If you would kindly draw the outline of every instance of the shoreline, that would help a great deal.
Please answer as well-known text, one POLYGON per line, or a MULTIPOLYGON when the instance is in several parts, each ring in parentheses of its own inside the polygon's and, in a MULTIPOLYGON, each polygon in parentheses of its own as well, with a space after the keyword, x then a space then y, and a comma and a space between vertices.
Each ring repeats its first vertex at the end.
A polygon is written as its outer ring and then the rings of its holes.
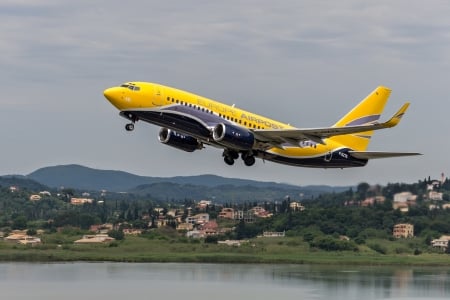
POLYGON ((328 251, 311 248, 308 243, 298 238, 287 237, 281 238, 257 238, 243 244, 239 247, 202 242, 198 240, 192 240, 172 238, 149 238, 138 236, 129 236, 125 240, 96 244, 73 244, 79 235, 72 236, 56 234, 42 236, 43 244, 32 246, 13 244, 4 241, 0 243, 0 262, 118 262, 143 263, 214 263, 247 264, 304 264, 327 265, 394 266, 441 266, 450 267, 450 258, 449 254, 428 251, 415 255, 413 249, 397 254, 398 244, 385 244, 387 251, 386 255, 379 253, 364 245, 360 245, 357 251, 328 251))

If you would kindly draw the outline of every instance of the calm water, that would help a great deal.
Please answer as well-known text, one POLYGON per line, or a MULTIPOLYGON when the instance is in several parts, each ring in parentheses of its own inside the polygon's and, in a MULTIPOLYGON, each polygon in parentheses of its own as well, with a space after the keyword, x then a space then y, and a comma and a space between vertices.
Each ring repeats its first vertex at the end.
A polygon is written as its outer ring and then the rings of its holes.
POLYGON ((379 299, 450 299, 450 269, 432 268, 350 267, 298 265, 241 265, 219 264, 143 264, 121 263, 81 263, 70 263, 35 264, 27 263, 0 263, 0 291, 1 299, 59 299, 70 300, 105 299, 109 300, 122 299, 170 299, 195 300, 210 299, 215 300, 228 299, 275 299, 279 300, 292 299, 343 299, 347 300, 356 299, 360 300, 379 299))

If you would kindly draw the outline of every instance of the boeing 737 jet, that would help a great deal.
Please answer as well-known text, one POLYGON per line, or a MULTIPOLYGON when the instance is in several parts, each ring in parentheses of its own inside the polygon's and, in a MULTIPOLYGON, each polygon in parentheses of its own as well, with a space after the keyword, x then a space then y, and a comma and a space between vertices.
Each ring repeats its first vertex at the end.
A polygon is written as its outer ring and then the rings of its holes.
POLYGON ((232 165, 240 156, 246 166, 252 166, 257 158, 278 163, 296 166, 326 168, 341 168, 365 166, 369 159, 417 155, 420 153, 366 151, 374 130, 396 127, 410 104, 406 102, 393 117, 384 122, 378 122, 391 91, 387 87, 379 86, 355 107, 331 127, 315 128, 299 128, 228 105, 185 91, 154 83, 140 82, 128 82, 116 87, 107 88, 103 95, 120 111, 120 115, 130 121, 125 127, 127 131, 133 131, 136 121, 143 121, 160 126, 159 142, 189 152, 203 149, 206 144, 223 149, 223 158, 226 164, 232 165))

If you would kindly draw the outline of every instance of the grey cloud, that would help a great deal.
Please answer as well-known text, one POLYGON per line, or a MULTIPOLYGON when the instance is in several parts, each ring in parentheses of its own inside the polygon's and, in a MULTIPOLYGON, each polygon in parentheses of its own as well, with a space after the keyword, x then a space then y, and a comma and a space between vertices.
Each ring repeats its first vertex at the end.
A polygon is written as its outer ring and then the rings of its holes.
POLYGON ((235 177, 303 183, 353 184, 363 180, 374 182, 408 181, 445 171, 447 145, 435 132, 436 125, 432 120, 441 120, 440 129, 449 126, 444 111, 447 105, 449 64, 450 19, 447 1, 433 1, 424 6, 422 1, 293 1, 168 1, 61 1, 24 0, 0 3, 2 23, 0 30, 0 81, 4 87, 1 101, 3 109, 0 113, 0 136, 9 141, 9 146, 3 149, 6 160, 0 161, 3 173, 27 173, 44 164, 61 163, 82 163, 93 167, 121 169, 145 175, 165 176, 210 173, 235 177), (258 162, 257 168, 225 167, 218 151, 211 148, 190 156, 157 144, 157 127, 140 123, 133 135, 124 134, 122 126, 124 122, 102 96, 102 89, 129 80, 154 81, 188 90, 268 116, 306 127, 329 125, 378 85, 385 84, 394 89, 386 111, 391 114, 406 98, 413 103, 402 124, 390 131, 377 133, 371 145, 372 150, 396 150, 428 152, 424 158, 375 161, 363 169, 342 172, 293 168, 258 162), (27 144, 42 134, 49 142, 36 149, 30 149, 27 144), (417 136, 431 138, 439 147, 426 148, 417 136), (177 169, 161 163, 162 160, 176 161, 177 169), (9 128, 13 123, 20 136, 13 136, 9 128), (435 162, 435 157, 441 157, 444 161, 435 162))

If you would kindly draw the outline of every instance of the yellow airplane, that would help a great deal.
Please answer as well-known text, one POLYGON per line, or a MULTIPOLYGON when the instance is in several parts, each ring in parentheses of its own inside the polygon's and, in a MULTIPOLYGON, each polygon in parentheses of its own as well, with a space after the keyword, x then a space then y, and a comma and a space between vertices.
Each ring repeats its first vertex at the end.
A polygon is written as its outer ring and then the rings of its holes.
POLYGON ((378 87, 333 126, 320 128, 298 128, 231 106, 185 91, 154 83, 140 82, 128 82, 116 87, 107 88, 103 95, 120 111, 120 115, 130 121, 125 127, 127 131, 133 131, 135 122, 139 120, 160 126, 159 142, 189 152, 201 149, 206 145, 222 148, 225 163, 231 166, 240 155, 245 165, 252 166, 257 158, 283 164, 306 167, 329 168, 341 168, 365 166, 369 159, 417 155, 420 153, 366 151, 374 130, 396 127, 410 104, 406 102, 393 117, 386 122, 380 123, 378 121, 390 94, 391 90, 382 86, 378 87))

